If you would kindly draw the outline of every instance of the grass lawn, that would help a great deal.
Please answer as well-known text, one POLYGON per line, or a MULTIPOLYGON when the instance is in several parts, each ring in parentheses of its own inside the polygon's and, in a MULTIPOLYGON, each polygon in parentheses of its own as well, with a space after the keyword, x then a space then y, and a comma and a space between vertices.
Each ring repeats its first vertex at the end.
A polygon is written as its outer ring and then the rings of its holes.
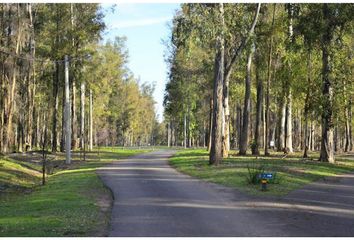
POLYGON ((305 160, 301 158, 301 153, 296 153, 289 155, 285 158, 282 158, 282 154, 273 152, 271 157, 242 156, 237 156, 235 152, 231 152, 231 157, 224 159, 219 166, 208 166, 208 152, 203 149, 193 149, 191 150, 182 150, 176 153, 170 160, 170 164, 178 170, 189 175, 209 181, 231 187, 234 187, 244 192, 255 195, 270 195, 283 196, 293 190, 300 188, 306 184, 325 177, 329 177, 354 171, 354 159, 337 158, 337 164, 322 163, 315 160, 319 157, 314 152, 310 156, 313 160, 309 159, 305 160), (268 184, 268 191, 262 192, 260 185, 249 184, 247 180, 248 172, 248 168, 255 169, 260 166, 264 166, 266 172, 271 172, 276 173, 276 183, 268 184))
MULTIPOLYGON (((101 148, 99 156, 97 152, 87 153, 87 161, 80 161, 79 153, 73 154, 74 161, 69 167, 64 164, 60 165, 55 169, 53 174, 48 176, 46 186, 40 186, 41 180, 40 165, 35 163, 21 161, 8 158, 0 158, 0 186, 4 186, 0 192, 0 237, 23 236, 99 236, 103 236, 106 234, 109 221, 112 198, 110 191, 105 187, 95 172, 97 168, 117 159, 144 152, 151 151, 147 149, 101 148)), ((64 155, 60 154, 56 156, 56 164, 64 162, 64 155)))

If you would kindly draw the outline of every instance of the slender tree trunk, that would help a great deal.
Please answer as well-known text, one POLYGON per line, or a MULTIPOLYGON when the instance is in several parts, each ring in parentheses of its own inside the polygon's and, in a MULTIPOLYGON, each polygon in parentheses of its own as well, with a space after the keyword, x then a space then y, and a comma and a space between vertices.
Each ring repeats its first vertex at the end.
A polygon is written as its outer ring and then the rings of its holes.
POLYGON ((305 106, 304 116, 305 120, 304 133, 304 149, 303 158, 308 158, 309 141, 308 120, 308 111, 305 106))
POLYGON ((59 65, 57 62, 55 65, 55 71, 53 81, 53 95, 54 99, 53 104, 52 126, 52 152, 54 152, 54 154, 57 150, 57 127, 58 117, 59 97, 59 65))
POLYGON ((92 90, 90 89, 90 107, 89 111, 90 109, 89 122, 89 151, 92 151, 93 149, 93 99, 92 90))
MULTIPOLYGON (((214 75, 213 101, 213 114, 212 135, 211 148, 209 158, 209 164, 214 165, 218 165, 222 161, 223 153, 222 135, 223 133, 223 97, 224 71, 224 33, 222 29, 220 34, 217 38, 216 48, 217 52, 215 56, 214 75)), ((224 24, 224 12, 223 3, 219 3, 219 21, 221 28, 223 28, 224 24)))
MULTIPOLYGON (((223 158, 227 158, 229 154, 230 146, 230 116, 229 97, 229 84, 230 74, 226 74, 224 75, 223 92, 223 135, 222 139, 223 143, 223 158)), ((224 61, 225 63, 225 58, 224 61)))
POLYGON ((70 96, 69 77, 69 63, 68 56, 65 56, 65 110, 64 114, 65 118, 64 122, 65 126, 65 144, 66 160, 66 164, 71 164, 71 115, 70 96))
POLYGON ((251 68, 253 52, 253 48, 252 46, 252 50, 249 51, 247 59, 247 72, 245 80, 245 94, 244 103, 243 120, 241 136, 240 148, 239 153, 241 155, 246 155, 248 144, 248 134, 249 128, 250 110, 251 98, 250 100, 251 94, 251 68))
POLYGON ((263 83, 261 79, 260 78, 260 66, 259 53, 256 53, 256 74, 257 90, 256 111, 256 115, 255 132, 254 139, 252 147, 252 154, 255 155, 259 155, 259 148, 261 144, 261 139, 260 135, 261 129, 262 109, 263 99, 263 83))
POLYGON ((224 78, 223 91, 223 115, 224 119, 223 124, 224 124, 223 133, 223 158, 227 158, 229 154, 230 146, 230 118, 229 99, 229 75, 228 75, 224 78))
MULTIPOLYGON (((292 92, 291 84, 292 80, 292 67, 290 62, 289 61, 288 70, 288 74, 289 78, 286 87, 287 91, 286 104, 286 114, 285 145, 285 151, 288 152, 292 153, 293 152, 292 135, 292 92)), ((289 38, 288 45, 289 49, 289 54, 292 52, 291 47, 292 49, 293 41, 293 21, 294 7, 292 3, 289 3, 288 6, 289 29, 289 33, 288 38, 289 38)))
POLYGON ((350 142, 349 147, 349 151, 353 151, 353 141, 352 126, 353 121, 352 120, 352 98, 349 99, 349 104, 348 108, 349 106, 348 112, 349 110, 349 136, 350 142))
POLYGON ((72 78, 72 101, 71 105, 72 119, 72 124, 71 122, 72 130, 72 147, 75 151, 77 144, 77 122, 76 105, 76 84, 74 78, 72 78))
POLYGON ((315 125, 313 121, 311 121, 310 130, 310 149, 311 151, 315 151, 315 125))
POLYGON ((308 158, 309 141, 310 139, 309 138, 308 119, 310 103, 309 102, 310 94, 311 76, 312 67, 311 56, 311 51, 309 48, 307 56, 307 64, 308 68, 307 69, 307 91, 305 100, 304 113, 305 126, 304 127, 304 149, 303 158, 308 158))
POLYGON ((285 147, 287 152, 291 153, 293 152, 292 135, 293 137, 292 130, 292 92, 290 88, 289 91, 287 98, 286 111, 286 132, 285 143, 285 147))
POLYGON ((61 133, 60 150, 60 152, 64 152, 65 150, 65 140, 66 142, 65 135, 65 100, 64 102, 65 96, 65 87, 63 87, 62 96, 63 94, 62 100, 63 98, 62 103, 62 114, 61 131, 62 129, 61 133))
POLYGON ((338 134, 339 136, 338 132, 338 128, 336 125, 334 128, 334 152, 338 152, 338 151, 340 147, 339 144, 340 146, 340 141, 338 139, 338 134))
MULTIPOLYGON (((272 33, 270 37, 269 47, 268 60, 267 79, 266 98, 265 120, 265 135, 264 140, 265 138, 264 149, 264 153, 265 157, 270 155, 269 150, 268 138, 269 134, 269 118, 270 98, 270 91, 271 71, 272 62, 273 46, 273 33, 272 33)), ((272 24, 271 26, 272 32, 274 28, 275 16, 276 9, 276 5, 274 2, 273 7, 272 24)))
POLYGON ((187 125, 186 114, 184 114, 183 119, 184 123, 183 127, 184 125, 183 140, 184 138, 183 143, 184 148, 187 148, 187 125))
MULTIPOLYGON (((28 96, 28 106, 27 123, 26 142, 29 146, 31 150, 33 144, 33 142, 32 144, 33 134, 33 126, 34 112, 35 98, 36 84, 35 67, 35 63, 36 62, 32 61, 29 67, 28 76, 29 81, 28 96)), ((33 20, 32 11, 32 4, 30 3, 28 4, 27 5, 27 9, 30 22, 30 30, 31 28, 30 39, 29 47, 31 57, 35 59, 35 37, 33 20)))
POLYGON ((166 128, 167 126, 167 146, 170 147, 170 122, 168 122, 166 128))
POLYGON ((188 105, 187 110, 187 147, 190 148, 192 143, 191 144, 191 140, 190 125, 190 109, 188 105))
POLYGON ((241 140, 242 124, 243 114, 242 107, 238 105, 237 108, 238 115, 237 120, 237 139, 238 149, 240 148, 241 140))
POLYGON ((213 99, 211 96, 210 101, 210 105, 209 122, 209 129, 208 134, 209 132, 208 141, 208 145, 207 149, 209 152, 211 148, 212 138, 212 132, 213 116, 213 99))
MULTIPOLYGON (((78 137, 77 128, 77 123, 76 104, 76 82, 75 78, 74 71, 72 71, 71 83, 72 87, 72 101, 71 106, 72 124, 71 122, 72 130, 72 148, 75 150, 77 146, 77 135, 78 137)), ((72 3, 70 3, 70 8, 71 24, 71 28, 72 32, 74 32, 75 26, 75 20, 74 22, 75 17, 74 8, 74 4, 72 3)), ((75 47, 75 40, 72 36, 72 49, 76 48, 75 47)))
POLYGON ((279 111, 279 116, 278 138, 277 151, 283 151, 285 147, 285 123, 286 117, 285 119, 286 111, 286 105, 283 100, 282 102, 281 100, 279 111))
POLYGON ((322 129, 321 148, 319 161, 326 162, 335 163, 334 153, 333 132, 334 127, 333 120, 333 92, 332 81, 330 77, 330 74, 332 70, 331 55, 330 51, 333 34, 333 28, 331 24, 331 17, 330 10, 328 4, 323 4, 323 13, 326 24, 323 35, 322 40, 322 79, 323 83, 322 90, 323 101, 322 122, 322 129))
MULTIPOLYGON (((263 94, 263 98, 262 111, 262 148, 265 149, 265 144, 267 144, 267 139, 266 135, 267 137, 266 130, 266 113, 265 115, 266 111, 266 94, 263 94)), ((264 93, 264 90, 263 91, 264 93)))
POLYGON ((203 148, 207 147, 206 146, 206 142, 208 142, 206 140, 207 136, 207 132, 205 120, 203 122, 203 137, 202 135, 203 140, 202 138, 203 144, 203 148))
POLYGON ((85 84, 83 81, 81 84, 81 93, 80 108, 81 112, 80 117, 80 148, 83 149, 84 147, 85 141, 85 84))
POLYGON ((345 119, 346 117, 345 122, 346 120, 345 125, 345 150, 343 151, 348 152, 349 152, 351 147, 350 129, 350 117, 349 119, 350 112, 349 114, 350 105, 348 104, 345 110, 345 119))

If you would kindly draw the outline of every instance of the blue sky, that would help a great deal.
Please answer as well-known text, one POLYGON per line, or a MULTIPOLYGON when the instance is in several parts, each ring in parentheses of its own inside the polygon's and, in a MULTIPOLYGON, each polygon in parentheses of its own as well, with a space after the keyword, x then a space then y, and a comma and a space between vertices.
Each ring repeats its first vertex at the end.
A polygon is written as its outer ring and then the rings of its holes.
MULTIPOLYGON (((162 121, 163 109, 163 100, 165 84, 167 80, 167 67, 164 61, 165 46, 162 43, 162 39, 166 40, 170 34, 170 30, 168 26, 180 4, 176 3, 172 4, 168 3, 123 3, 116 5, 114 13, 106 11, 105 21, 107 29, 104 35, 104 40, 111 39, 113 40, 115 36, 126 36, 127 40, 126 44, 129 51, 129 61, 128 66, 135 76, 140 78, 141 83, 146 82, 150 83, 155 82, 156 86, 154 96, 156 103, 156 108, 159 120, 162 121)), ((110 4, 103 4, 104 10, 113 6, 110 4)))

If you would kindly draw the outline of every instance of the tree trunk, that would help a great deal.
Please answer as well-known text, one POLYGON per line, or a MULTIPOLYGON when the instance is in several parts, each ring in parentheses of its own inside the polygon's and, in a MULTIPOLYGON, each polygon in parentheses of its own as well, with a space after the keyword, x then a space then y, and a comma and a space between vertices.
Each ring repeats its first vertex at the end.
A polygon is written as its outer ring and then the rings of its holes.
POLYGON ((57 150, 57 127, 58 117, 59 97, 59 63, 56 63, 55 66, 55 71, 53 81, 53 95, 54 99, 53 104, 52 126, 52 152, 54 152, 54 154, 57 150))
POLYGON ((308 158, 308 153, 310 137, 308 132, 309 132, 308 122, 310 102, 309 101, 310 97, 310 93, 311 75, 312 68, 311 55, 311 51, 312 50, 308 49, 307 60, 307 67, 308 65, 307 72, 307 89, 305 101, 304 112, 304 119, 305 123, 304 130, 304 149, 303 158, 308 158))
POLYGON ((93 99, 92 90, 90 89, 90 107, 89 111, 90 109, 89 122, 89 151, 92 151, 93 149, 93 99))
POLYGON ((212 136, 212 132, 213 116, 213 99, 211 96, 210 101, 210 105, 209 122, 209 128, 208 135, 209 133, 208 140, 208 145, 207 149, 209 152, 211 148, 212 136))
POLYGON ((65 140, 66 142, 65 135, 65 100, 64 102, 65 96, 65 87, 63 87, 62 96, 63 94, 62 99, 63 99, 62 102, 62 114, 61 131, 62 129, 61 133, 60 150, 60 152, 64 152, 65 148, 65 140))
POLYGON ((349 101, 349 105, 348 108, 349 106, 348 112, 349 110, 349 138, 350 140, 349 151, 353 151, 353 143, 354 139, 353 141, 352 126, 352 100, 350 97, 349 101))
POLYGON ((224 34, 223 30, 224 24, 224 14, 223 3, 219 3, 219 21, 222 29, 220 34, 217 38, 216 48, 217 52, 215 56, 214 75, 213 101, 213 114, 212 135, 211 148, 209 158, 209 164, 214 165, 218 165, 222 161, 223 153, 222 135, 223 131, 223 95, 224 73, 224 34))
POLYGON ((243 114, 242 107, 238 105, 237 106, 237 129, 236 127, 237 131, 237 142, 236 140, 238 147, 237 145, 238 149, 240 148, 241 140, 242 124, 243 114))
POLYGON ((81 90, 80 107, 80 143, 80 148, 82 149, 84 148, 85 140, 85 84, 83 81, 81 84, 81 90))
POLYGON ((308 110, 305 106, 304 116, 305 120, 304 133, 304 147, 303 147, 304 149, 303 158, 308 158, 309 141, 308 126, 308 110))
POLYGON ((285 141, 284 143, 285 137, 285 123, 286 117, 285 119, 286 113, 286 105, 283 100, 282 102, 281 100, 279 111, 279 117, 278 134, 278 138, 277 151, 284 151, 285 145, 285 141))
POLYGON ((251 68, 253 52, 254 50, 252 46, 252 48, 248 53, 247 62, 247 69, 245 81, 245 94, 244 103, 243 120, 241 136, 240 147, 239 154, 242 155, 246 155, 248 144, 248 140, 249 122, 250 114, 251 94, 251 68))
MULTIPOLYGON (((13 121, 13 116, 15 104, 15 94, 17 75, 18 71, 17 60, 15 57, 12 64, 12 71, 5 76, 8 80, 4 87, 5 92, 4 95, 4 99, 3 132, 3 152, 9 152, 11 145, 15 143, 14 140, 12 123, 13 121)), ((20 44, 23 30, 22 28, 22 24, 20 24, 20 4, 13 4, 17 6, 15 10, 17 12, 17 16, 12 16, 13 8, 11 3, 8 8, 8 14, 10 19, 10 23, 8 27, 6 38, 8 39, 8 45, 12 47, 13 46, 16 48, 13 54, 18 55, 21 49, 19 48, 23 45, 20 44), (16 21, 17 28, 15 32, 16 33, 15 37, 9 35, 13 33, 11 21, 16 21)))
MULTIPOLYGON (((257 6, 256 13, 254 17, 250 28, 246 36, 241 40, 241 44, 233 51, 234 53, 232 57, 228 60, 224 56, 223 63, 224 63, 223 70, 223 113, 222 115, 223 119, 223 128, 222 135, 223 135, 222 139, 223 157, 227 157, 230 149, 230 120, 229 99, 228 101, 229 95, 229 81, 232 69, 232 67, 238 59, 241 53, 246 46, 249 40, 253 34, 257 21, 260 10, 261 5, 260 2, 257 6)), ((222 13, 222 22, 222 26, 224 26, 224 17, 222 13)), ((223 40, 222 39, 224 45, 224 38, 223 40)))
POLYGON ((191 140, 190 125, 190 109, 188 105, 187 110, 187 147, 190 148, 192 143, 191 144, 191 140))
POLYGON ((167 125, 167 146, 170 147, 170 137, 171 139, 170 134, 170 122, 168 122, 167 125))
POLYGON ((229 99, 229 76, 231 75, 227 75, 224 79, 223 90, 223 115, 224 119, 223 124, 224 124, 223 133, 223 158, 227 158, 229 154, 230 146, 230 118, 229 99))
POLYGON ((323 83, 322 90, 323 100, 322 123, 322 129, 321 148, 319 161, 326 162, 335 163, 334 153, 333 132, 334 125, 333 122, 333 91, 332 82, 330 78, 330 74, 332 70, 332 60, 330 50, 332 42, 333 34, 333 28, 331 22, 331 17, 330 10, 327 4, 323 4, 323 13, 326 24, 323 35, 322 40, 322 79, 323 83))
POLYGON ((350 117, 349 119, 350 112, 349 114, 350 105, 348 104, 345 110, 345 128, 345 152, 349 152, 351 147, 350 128, 350 117))
MULTIPOLYGON (((287 89, 286 106, 286 119, 285 138, 285 152, 293 152, 292 139, 292 91, 291 87, 292 77, 292 67, 290 61, 288 64, 289 69, 288 70, 288 76, 289 78, 286 86, 284 87, 287 89)), ((292 49, 293 41, 293 21, 294 7, 292 3, 288 3, 288 14, 289 24, 288 29, 289 27, 288 38, 289 38, 288 42, 289 54, 292 52, 291 47, 292 49)))
MULTIPOLYGON (((26 142, 31 150, 32 147, 33 131, 33 129, 34 109, 35 101, 36 81, 35 70, 35 63, 33 60, 29 66, 28 73, 29 84, 28 91, 28 104, 27 123, 26 142)), ((35 36, 33 20, 32 11, 32 5, 30 2, 28 5, 27 3, 28 17, 29 15, 31 34, 30 32, 29 48, 30 54, 32 58, 35 58, 35 36)))
POLYGON ((72 121, 71 125, 72 129, 72 146, 73 150, 75 150, 77 145, 77 122, 76 105, 76 84, 74 78, 72 78, 72 101, 71 105, 72 121))
POLYGON ((187 125, 186 114, 184 114, 183 119, 184 123, 183 121, 184 125, 183 124, 184 128, 183 137, 184 141, 183 139, 183 144, 184 148, 187 148, 187 125))
POLYGON ((69 77, 69 63, 68 56, 65 56, 65 110, 64 114, 65 118, 64 122, 65 126, 65 140, 66 164, 71 164, 71 116, 70 97, 69 77))
POLYGON ((263 97, 263 83, 261 79, 260 78, 260 66, 259 53, 256 53, 256 74, 257 90, 256 111, 256 115, 255 132, 254 139, 252 147, 252 154, 255 155, 259 155, 259 148, 261 145, 261 139, 260 135, 261 129, 262 111, 263 97))
POLYGON ((292 153, 293 152, 292 135, 292 96, 292 92, 290 88, 289 91, 287 98, 286 111, 286 131, 285 144, 286 152, 292 153))

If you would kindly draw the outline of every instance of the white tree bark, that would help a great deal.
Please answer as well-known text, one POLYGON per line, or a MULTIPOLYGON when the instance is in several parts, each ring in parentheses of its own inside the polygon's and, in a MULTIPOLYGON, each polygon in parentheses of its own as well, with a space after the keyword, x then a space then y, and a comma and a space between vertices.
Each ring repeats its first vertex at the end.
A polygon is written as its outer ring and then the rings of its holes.
POLYGON ((171 139, 170 134, 171 136, 170 131, 171 127, 169 126, 171 125, 170 122, 167 124, 167 137, 168 147, 170 147, 170 137, 171 139))
POLYGON ((92 151, 93 147, 93 102, 92 95, 92 91, 90 88, 90 112, 89 129, 89 150, 92 151))
POLYGON ((71 162, 71 114, 70 109, 71 111, 70 102, 70 97, 69 78, 69 64, 68 57, 66 54, 65 59, 65 115, 64 119, 65 127, 65 138, 66 136, 65 142, 66 160, 66 164, 70 164, 71 162))
POLYGON ((186 114, 184 114, 184 140, 183 145, 184 143, 184 148, 188 147, 186 146, 187 144, 187 128, 186 124, 187 126, 186 119, 186 114))
POLYGON ((81 84, 81 111, 80 132, 80 146, 82 150, 84 147, 85 141, 84 143, 85 133, 85 84, 83 81, 81 84))

